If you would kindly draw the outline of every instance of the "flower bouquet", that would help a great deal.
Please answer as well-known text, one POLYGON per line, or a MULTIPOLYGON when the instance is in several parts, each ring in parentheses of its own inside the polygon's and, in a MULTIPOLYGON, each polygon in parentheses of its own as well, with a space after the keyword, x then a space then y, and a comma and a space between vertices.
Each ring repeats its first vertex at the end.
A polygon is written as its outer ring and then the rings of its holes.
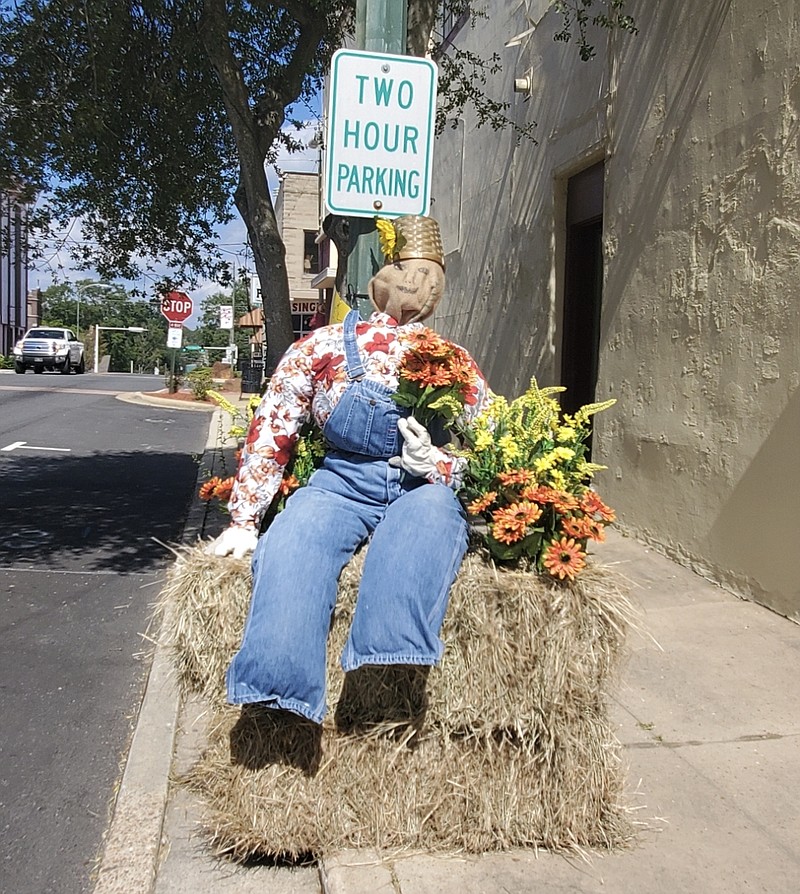
POLYGON ((408 349, 400 364, 398 389, 391 397, 402 407, 408 408, 416 419, 428 429, 435 421, 446 428, 451 426, 462 411, 475 387, 477 379, 474 367, 466 351, 443 338, 427 327, 410 334, 408 349))
POLYGON ((595 472, 606 467, 586 461, 586 443, 591 431, 591 416, 615 404, 614 400, 586 405, 572 415, 561 414, 559 404, 552 396, 566 389, 558 387, 540 389, 534 379, 525 394, 510 402, 498 396, 470 427, 459 432, 465 445, 468 464, 460 494, 470 515, 482 522, 483 538, 494 560, 522 563, 561 579, 573 579, 585 565, 587 542, 604 540, 604 527, 615 520, 614 513, 588 485, 595 472))

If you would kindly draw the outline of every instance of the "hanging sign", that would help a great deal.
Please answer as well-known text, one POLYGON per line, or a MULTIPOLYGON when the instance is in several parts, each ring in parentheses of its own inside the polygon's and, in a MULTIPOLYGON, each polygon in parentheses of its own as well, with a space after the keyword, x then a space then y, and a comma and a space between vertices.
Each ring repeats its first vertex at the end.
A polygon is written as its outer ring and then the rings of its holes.
POLYGON ((325 202, 331 213, 357 217, 423 215, 429 212, 437 79, 437 66, 430 60, 418 57, 345 50, 337 50, 332 59, 329 101, 325 202))

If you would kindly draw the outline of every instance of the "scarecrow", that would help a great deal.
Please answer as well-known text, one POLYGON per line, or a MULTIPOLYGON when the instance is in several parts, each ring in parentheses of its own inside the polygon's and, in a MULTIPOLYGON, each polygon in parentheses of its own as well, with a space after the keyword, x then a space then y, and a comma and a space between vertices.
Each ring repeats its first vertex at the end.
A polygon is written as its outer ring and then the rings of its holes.
MULTIPOLYGON (((287 710, 321 724, 326 712, 326 646, 341 571, 358 548, 369 539, 353 620, 340 662, 346 672, 367 665, 435 665, 444 650, 439 636, 453 583, 467 547, 467 520, 456 493, 466 461, 448 451, 441 433, 428 430, 395 401, 401 365, 415 344, 439 337, 421 324, 438 306, 445 284, 443 249, 437 223, 432 218, 412 216, 382 223, 387 264, 368 282, 368 293, 375 310, 365 322, 354 309, 342 323, 318 328, 289 348, 277 366, 250 426, 229 504, 231 524, 210 547, 216 555, 241 557, 252 551, 252 599, 241 646, 227 672, 227 697, 230 704, 261 703, 268 707, 287 710), (302 427, 311 419, 321 428, 328 449, 322 465, 304 486, 295 491, 261 537, 260 523, 278 491, 302 427)), ((457 424, 467 425, 488 405, 492 392, 471 357, 458 348, 469 369, 469 386, 457 424)))

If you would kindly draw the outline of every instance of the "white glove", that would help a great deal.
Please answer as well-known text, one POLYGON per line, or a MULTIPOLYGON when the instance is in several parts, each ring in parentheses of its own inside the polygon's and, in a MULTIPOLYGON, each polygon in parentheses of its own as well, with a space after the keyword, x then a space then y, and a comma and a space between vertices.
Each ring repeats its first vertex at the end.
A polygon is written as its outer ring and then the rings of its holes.
POLYGON ((400 467, 416 477, 429 478, 436 470, 436 456, 438 452, 436 448, 432 446, 430 435, 423 425, 412 417, 398 419, 398 428, 404 440, 401 456, 390 458, 388 462, 395 467, 400 467))
POLYGON ((213 541, 209 545, 207 552, 220 557, 231 555, 237 559, 241 559, 247 554, 253 552, 258 540, 258 534, 253 529, 231 526, 224 531, 213 541))

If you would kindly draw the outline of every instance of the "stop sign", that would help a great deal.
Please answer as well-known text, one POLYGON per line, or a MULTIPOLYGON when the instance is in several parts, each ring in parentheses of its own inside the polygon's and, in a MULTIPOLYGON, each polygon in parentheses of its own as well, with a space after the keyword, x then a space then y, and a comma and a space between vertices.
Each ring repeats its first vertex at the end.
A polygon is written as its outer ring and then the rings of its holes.
POLYGON ((171 291, 162 298, 160 307, 161 313, 165 316, 168 321, 175 323, 181 323, 191 316, 193 309, 193 303, 187 294, 177 291, 171 291))

